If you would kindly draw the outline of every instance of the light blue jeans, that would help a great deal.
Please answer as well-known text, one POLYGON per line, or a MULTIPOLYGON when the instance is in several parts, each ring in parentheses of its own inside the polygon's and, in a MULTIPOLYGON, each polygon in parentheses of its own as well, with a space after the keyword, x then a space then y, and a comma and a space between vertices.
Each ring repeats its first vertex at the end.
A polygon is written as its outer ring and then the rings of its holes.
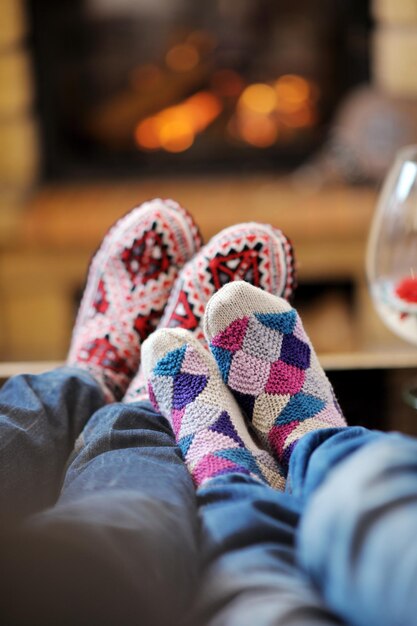
POLYGON ((145 624, 181 625, 189 620, 188 610, 196 601, 194 624, 241 626, 251 625, 326 626, 344 623, 363 626, 408 626, 417 623, 417 441, 400 435, 372 432, 362 428, 328 429, 306 435, 295 449, 291 459, 287 493, 279 493, 243 475, 229 475, 212 480, 196 494, 167 422, 153 411, 148 403, 105 405, 100 390, 86 373, 66 368, 39 376, 20 376, 10 380, 0 391, 0 521, 4 529, 0 561, 0 623, 15 624, 145 624), (21 600, 28 596, 27 610, 21 600))

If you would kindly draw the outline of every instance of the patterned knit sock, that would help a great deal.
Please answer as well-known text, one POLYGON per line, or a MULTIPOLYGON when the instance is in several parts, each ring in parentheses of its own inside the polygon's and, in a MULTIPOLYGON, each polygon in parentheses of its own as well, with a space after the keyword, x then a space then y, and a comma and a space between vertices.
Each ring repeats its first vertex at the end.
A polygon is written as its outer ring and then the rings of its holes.
POLYGON ((108 402, 120 399, 138 368, 140 355, 140 344, 155 327, 162 313, 180 267, 186 263, 200 247, 201 241, 198 230, 189 214, 174 201, 155 199, 135 208, 117 222, 108 232, 90 265, 87 282, 75 325, 67 363, 89 371, 101 386, 108 402))
MULTIPOLYGON (((246 223, 227 228, 214 237, 181 271, 174 286, 158 328, 171 327, 179 327, 192 331, 201 342, 206 345, 202 325, 202 320, 206 305, 211 296, 225 284, 237 280, 243 280, 274 294, 289 298, 292 294, 295 287, 295 263, 291 244, 283 232, 267 224, 246 223)), ((141 368, 130 385, 123 401, 132 402, 147 396, 146 385, 141 368)))
POLYGON ((304 434, 316 429, 347 426, 335 397, 332 387, 319 363, 314 350, 297 313, 285 300, 271 295, 243 282, 237 282, 226 286, 212 297, 207 306, 204 323, 205 334, 224 381, 233 393, 243 413, 252 426, 262 445, 271 451, 286 472, 293 447, 304 434))
POLYGON ((183 329, 162 329, 154 332, 143 345, 142 358, 145 375, 148 379, 150 398, 156 409, 169 420, 186 464, 197 486, 216 476, 237 472, 252 476, 278 489, 282 489, 285 482, 277 464, 270 454, 258 448, 251 438, 235 400, 222 381, 213 357, 190 332, 183 329))

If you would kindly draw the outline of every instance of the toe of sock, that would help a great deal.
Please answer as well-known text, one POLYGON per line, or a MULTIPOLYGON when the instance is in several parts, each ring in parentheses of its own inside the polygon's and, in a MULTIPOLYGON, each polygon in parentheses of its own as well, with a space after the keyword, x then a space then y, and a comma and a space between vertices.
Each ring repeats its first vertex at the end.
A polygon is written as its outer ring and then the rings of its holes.
POLYGON ((233 321, 247 317, 255 313, 279 313, 293 310, 291 306, 285 299, 273 295, 244 281, 236 281, 226 285, 211 297, 207 305, 204 317, 204 332, 206 337, 209 342, 218 333, 226 329, 233 321))

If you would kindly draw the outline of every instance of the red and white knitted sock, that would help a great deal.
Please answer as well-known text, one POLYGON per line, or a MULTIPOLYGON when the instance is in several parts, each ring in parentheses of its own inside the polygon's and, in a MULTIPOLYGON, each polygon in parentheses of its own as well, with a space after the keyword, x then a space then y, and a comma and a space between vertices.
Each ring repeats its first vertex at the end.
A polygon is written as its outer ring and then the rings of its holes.
POLYGON ((194 255, 202 244, 198 229, 190 215, 178 204, 172 200, 155 199, 135 208, 119 220, 111 227, 90 264, 86 286, 74 328, 67 364, 88 370, 101 386, 109 402, 121 399, 138 368, 140 357, 140 344, 156 326, 164 309, 179 269, 194 255))
MULTIPOLYGON (((183 328, 190 331, 206 346, 202 325, 202 321, 206 305, 212 295, 227 283, 238 280, 246 281, 270 293, 289 299, 295 289, 295 264, 292 245, 282 231, 266 224, 244 223, 224 229, 218 234, 190 261, 181 270, 160 322, 157 328, 183 328)), ((140 367, 138 374, 134 377, 124 398, 124 402, 133 402, 147 397, 147 390, 143 373, 140 367)))
POLYGON ((197 487, 217 476, 233 473, 246 474, 276 489, 283 489, 285 482, 279 466, 270 454, 258 447, 249 434, 246 424, 233 396, 223 383, 215 361, 212 356, 188 330, 178 329, 158 329, 143 344, 143 359, 144 371, 149 381, 149 394, 154 407, 166 417, 170 423, 186 464, 197 487))
POLYGON ((293 449, 303 435, 313 430, 334 427, 345 427, 346 423, 335 397, 332 387, 323 370, 296 311, 285 301, 243 282, 237 282, 226 286, 212 297, 206 308, 204 328, 209 345, 225 383, 234 395, 242 411, 262 445, 273 453, 285 472, 293 449))

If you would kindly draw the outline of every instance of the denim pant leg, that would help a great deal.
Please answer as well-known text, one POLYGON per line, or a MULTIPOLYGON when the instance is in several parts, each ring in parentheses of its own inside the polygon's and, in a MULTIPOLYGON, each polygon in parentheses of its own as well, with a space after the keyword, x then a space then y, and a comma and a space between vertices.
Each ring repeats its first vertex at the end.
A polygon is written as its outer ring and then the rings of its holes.
POLYGON ((295 557, 295 539, 301 508, 296 498, 288 494, 278 492, 246 476, 236 474, 215 478, 197 492, 202 526, 203 553, 205 565, 198 605, 199 624, 206 623, 212 626, 332 626, 342 623, 328 612, 318 594, 298 567, 295 557))
MULTIPOLYGON (((195 489, 167 421, 156 413, 148 401, 131 404, 113 404, 100 409, 88 422, 78 443, 78 451, 69 465, 60 498, 54 507, 30 520, 26 527, 43 535, 64 537, 66 545, 72 545, 72 553, 78 554, 78 564, 65 558, 55 574, 67 581, 66 571, 77 570, 67 590, 71 603, 70 612, 76 624, 83 616, 86 623, 125 625, 141 623, 180 626, 184 623, 198 582, 197 519, 195 489), (89 599, 85 601, 82 590, 88 587, 89 599)), ((56 612, 56 622, 61 624, 63 617, 59 603, 48 607, 48 616, 56 612)), ((63 583, 61 579, 55 589, 55 597, 61 597, 63 583)), ((66 609, 64 619, 70 619, 66 609)))
POLYGON ((402 435, 371 432, 358 428, 353 428, 334 433, 320 442, 313 434, 307 436, 294 451, 292 471, 293 487, 305 497, 306 505, 299 531, 298 554, 302 566, 322 592, 327 604, 350 624, 357 626, 415 626, 417 619, 417 440, 402 435))
POLYGON ((62 480, 64 468, 75 441, 89 417, 104 404, 103 394, 97 384, 86 372, 73 368, 62 368, 40 375, 18 375, 7 381, 0 391, 0 525, 5 525, 52 504, 57 498, 62 480))

